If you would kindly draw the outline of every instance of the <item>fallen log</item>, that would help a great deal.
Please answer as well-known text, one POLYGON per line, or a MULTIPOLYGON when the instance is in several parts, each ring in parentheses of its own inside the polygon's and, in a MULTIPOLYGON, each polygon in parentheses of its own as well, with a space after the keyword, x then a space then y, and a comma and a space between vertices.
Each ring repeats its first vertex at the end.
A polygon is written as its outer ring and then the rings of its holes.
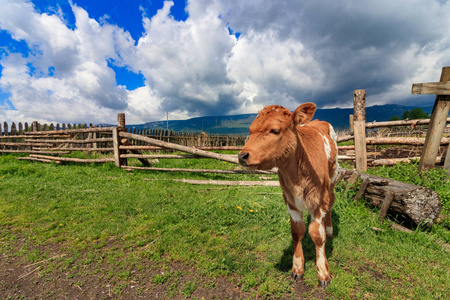
POLYGON ((423 225, 432 226, 439 215, 441 210, 441 201, 437 193, 430 189, 403 182, 398 181, 351 170, 340 169, 339 172, 344 172, 344 178, 347 179, 356 173, 360 175, 362 180, 369 180, 365 192, 365 199, 372 205, 381 208, 388 194, 392 192, 393 196, 392 203, 389 207, 388 212, 400 214, 413 222, 417 225, 423 225))
POLYGON ((57 164, 59 164, 62 162, 55 160, 43 159, 39 158, 27 157, 18 157, 14 159, 21 160, 27 160, 43 162, 49 163, 54 162, 57 164))
POLYGON ((45 159, 59 161, 64 162, 62 161, 68 162, 87 163, 99 163, 114 162, 114 158, 91 159, 89 159, 71 158, 63 157, 55 157, 51 156, 39 155, 31 154, 30 157, 33 158, 45 159))
MULTIPOLYGON (((381 165, 390 166, 395 165, 404 162, 409 163, 414 160, 420 160, 420 157, 411 157, 407 158, 399 158, 383 159, 379 159, 373 160, 368 163, 371 166, 383 166, 381 165)), ((445 157, 439 156, 440 157, 436 157, 436 161, 435 164, 438 165, 443 165, 445 160, 445 157)))
POLYGON ((233 181, 211 180, 197 180, 177 179, 173 179, 173 181, 189 183, 189 184, 198 185, 202 185, 206 184, 215 185, 238 186, 266 186, 275 187, 280 186, 279 181, 233 181))
POLYGON ((65 154, 69 154, 72 152, 68 151, 47 151, 29 150, 1 150, 0 148, 0 153, 26 153, 45 154, 58 154, 56 155, 65 154))
POLYGON ((180 155, 160 154, 122 154, 121 153, 120 158, 137 158, 156 159, 195 159, 202 158, 202 157, 195 155, 180 155))
POLYGON ((167 168, 147 167, 125 166, 121 166, 122 169, 129 170, 129 171, 136 170, 162 171, 171 172, 181 172, 206 173, 229 174, 276 174, 276 172, 269 171, 249 170, 229 170, 207 169, 194 169, 172 168, 167 168))
POLYGON ((53 148, 39 148, 40 150, 45 151, 57 150, 74 151, 95 152, 113 152, 113 148, 87 148, 69 147, 63 147, 59 148, 55 147, 53 148))

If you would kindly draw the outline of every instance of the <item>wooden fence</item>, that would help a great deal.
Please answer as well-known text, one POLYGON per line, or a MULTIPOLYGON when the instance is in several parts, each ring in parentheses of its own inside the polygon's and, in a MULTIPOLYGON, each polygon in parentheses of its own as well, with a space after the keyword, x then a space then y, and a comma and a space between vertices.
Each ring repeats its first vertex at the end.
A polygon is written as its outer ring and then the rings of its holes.
MULTIPOLYGON (((419 132, 425 132, 428 136, 431 130, 423 127, 432 123, 432 119, 403 120, 383 122, 374 122, 366 123, 366 119, 365 102, 366 94, 365 90, 355 90, 353 95, 354 105, 354 115, 350 115, 350 122, 351 134, 348 140, 354 140, 355 161, 356 169, 363 172, 367 171, 368 165, 391 165, 400 162, 407 162, 413 160, 418 160, 422 161, 423 155, 374 160, 369 161, 368 156, 367 145, 406 145, 420 147, 419 151, 423 153, 423 150, 426 146, 427 139, 420 137, 381 137, 373 136, 374 132, 376 136, 377 129, 387 128, 410 127, 414 129, 418 127, 422 127, 419 132), (368 136, 368 133, 372 133, 372 136, 368 136)), ((443 164, 445 169, 450 173, 450 147, 448 147, 450 139, 442 134, 446 131, 445 123, 450 123, 450 118, 447 118, 442 121, 442 129, 437 138, 437 148, 433 160, 433 166, 436 164, 443 164)))
MULTIPOLYGON (((113 152, 113 127, 96 127, 91 124, 70 124, 42 125, 37 122, 31 124, 19 122, 17 126, 14 121, 9 127, 8 123, 4 122, 2 127, 0 123, 0 153, 64 154, 74 151, 97 152, 113 152)), ((205 150, 239 150, 245 143, 248 137, 237 135, 215 135, 174 132, 169 130, 125 128, 123 131, 167 142, 186 146, 195 147, 205 150)), ((148 144, 138 140, 133 140, 129 146, 142 146, 148 144)), ((162 147, 148 146, 145 150, 162 150, 162 147)))

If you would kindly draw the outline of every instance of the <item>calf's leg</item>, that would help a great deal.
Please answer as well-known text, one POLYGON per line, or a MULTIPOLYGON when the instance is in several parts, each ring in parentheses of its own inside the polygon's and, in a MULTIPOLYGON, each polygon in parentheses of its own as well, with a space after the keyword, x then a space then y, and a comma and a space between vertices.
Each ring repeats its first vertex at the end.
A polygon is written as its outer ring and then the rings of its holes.
POLYGON ((329 238, 333 238, 333 234, 332 217, 332 207, 334 203, 335 199, 334 186, 333 186, 330 188, 329 195, 330 200, 328 210, 325 217, 325 221, 326 237, 329 238))
MULTIPOLYGON (((294 249, 293 261, 292 270, 292 276, 293 280, 298 282, 303 279, 304 269, 304 257, 302 247, 302 240, 304 236, 305 232, 305 225, 303 220, 298 221, 298 219, 294 220, 291 215, 291 232, 293 241, 294 249)), ((301 213, 298 214, 301 215, 301 213)))
POLYGON ((318 273, 319 284, 323 289, 329 284, 331 277, 329 272, 329 268, 325 252, 326 233, 325 224, 325 217, 328 212, 323 210, 319 208, 315 213, 309 226, 309 233, 316 247, 316 266, 318 273))

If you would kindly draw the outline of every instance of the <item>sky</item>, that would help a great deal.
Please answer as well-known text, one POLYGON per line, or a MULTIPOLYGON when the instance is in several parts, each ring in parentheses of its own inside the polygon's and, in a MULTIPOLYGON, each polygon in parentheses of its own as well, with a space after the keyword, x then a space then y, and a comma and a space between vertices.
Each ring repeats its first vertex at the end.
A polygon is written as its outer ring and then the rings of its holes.
POLYGON ((171 120, 195 117, 256 113, 266 105, 279 104, 293 110, 303 102, 315 102, 319 108, 352 107, 353 90, 365 89, 367 93, 366 105, 395 104, 411 106, 432 106, 436 97, 429 95, 411 95, 411 85, 415 83, 439 81, 442 67, 450 65, 450 0, 320 0, 177 0, 173 1, 151 0, 0 0, 0 121, 12 122, 107 123, 116 124, 118 113, 125 113, 127 125, 166 119, 166 112, 171 120))

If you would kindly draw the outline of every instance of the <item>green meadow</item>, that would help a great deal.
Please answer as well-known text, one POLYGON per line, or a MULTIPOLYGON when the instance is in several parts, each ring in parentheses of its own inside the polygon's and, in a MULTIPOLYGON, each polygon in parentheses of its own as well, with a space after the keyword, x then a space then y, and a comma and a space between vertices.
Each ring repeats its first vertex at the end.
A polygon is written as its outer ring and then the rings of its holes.
MULTIPOLYGON (((432 228, 413 228, 412 234, 391 230, 390 221, 380 222, 376 217, 376 209, 354 203, 355 189, 346 189, 342 182, 336 189, 337 198, 333 211, 335 237, 327 242, 326 248, 332 279, 330 286, 324 291, 317 286, 314 245, 307 234, 303 244, 306 262, 304 282, 292 283, 290 272, 293 251, 290 233, 289 218, 279 187, 204 186, 172 181, 173 179, 262 180, 258 175, 222 175, 179 172, 127 171, 116 168, 113 164, 48 164, 16 160, 14 155, 0 155, 0 299, 59 299, 75 297, 89 299, 170 299, 302 299, 446 299, 450 293, 450 222, 446 218, 432 228), (383 230, 374 232, 373 226, 383 230)), ((379 168, 370 171, 380 176, 393 177, 433 188, 441 195, 445 215, 450 213, 450 183, 442 171, 433 171, 419 177, 414 171, 414 165, 405 165, 392 168, 379 168)), ((235 165, 208 159, 184 159, 180 160, 160 160, 157 167, 235 169, 235 165)), ((131 159, 130 164, 139 164, 131 159)))

